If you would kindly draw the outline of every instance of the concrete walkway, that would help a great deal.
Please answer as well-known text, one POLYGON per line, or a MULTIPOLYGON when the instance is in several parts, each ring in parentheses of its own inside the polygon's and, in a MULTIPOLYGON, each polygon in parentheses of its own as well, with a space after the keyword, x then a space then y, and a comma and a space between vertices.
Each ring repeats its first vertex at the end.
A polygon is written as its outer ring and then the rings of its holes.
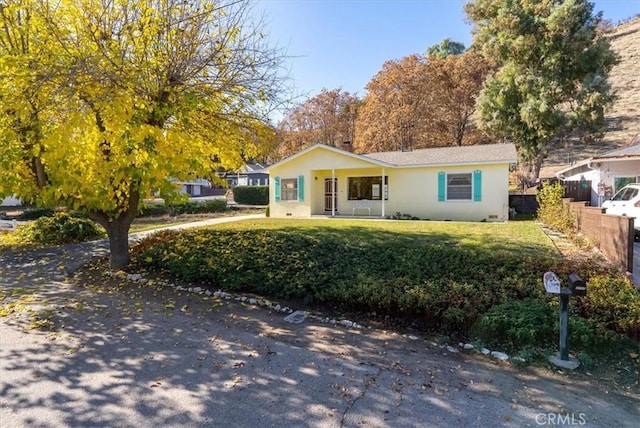
POLYGON ((10 316, 0 317, 0 427, 15 427, 383 427, 513 427, 557 425, 558 417, 586 427, 636 427, 640 412, 639 396, 618 392, 583 375, 560 375, 542 370, 520 370, 499 361, 447 349, 423 339, 378 330, 337 328, 308 318, 300 324, 288 324, 281 313, 231 300, 202 297, 155 284, 128 281, 97 270, 82 270, 69 278, 70 267, 84 264, 93 257, 106 254, 100 243, 87 243, 20 253, 0 253, 0 291, 2 307, 16 309, 10 316), (53 331, 28 330, 35 321, 47 322, 53 331))

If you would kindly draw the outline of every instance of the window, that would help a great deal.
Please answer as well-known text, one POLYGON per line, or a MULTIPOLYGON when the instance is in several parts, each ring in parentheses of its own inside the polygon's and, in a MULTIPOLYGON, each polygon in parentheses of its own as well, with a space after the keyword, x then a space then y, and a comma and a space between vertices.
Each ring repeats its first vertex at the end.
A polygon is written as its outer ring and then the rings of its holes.
POLYGON ((447 185, 446 192, 447 200, 472 200, 472 173, 462 173, 460 174, 447 174, 447 185))
POLYGON ((447 173, 443 171, 438 172, 438 202, 451 201, 472 201, 477 202, 482 200, 482 170, 476 170, 471 173, 447 173))
MULTIPOLYGON (((369 177, 348 177, 348 200, 381 200, 382 196, 382 176, 371 176, 369 177)), ((385 200, 388 200, 388 178, 386 175, 384 178, 385 185, 384 190, 384 196, 385 200)))
POLYGON ((637 196, 639 190, 634 188, 630 187, 629 187, 618 192, 612 199, 614 201, 629 201, 633 199, 637 196))
POLYGON ((298 179, 292 178, 294 179, 280 179, 281 185, 280 199, 284 201, 294 201, 298 199, 298 179))
POLYGON ((614 192, 617 192, 624 187, 624 186, 628 184, 635 183, 638 178, 639 177, 615 177, 614 180, 614 192))

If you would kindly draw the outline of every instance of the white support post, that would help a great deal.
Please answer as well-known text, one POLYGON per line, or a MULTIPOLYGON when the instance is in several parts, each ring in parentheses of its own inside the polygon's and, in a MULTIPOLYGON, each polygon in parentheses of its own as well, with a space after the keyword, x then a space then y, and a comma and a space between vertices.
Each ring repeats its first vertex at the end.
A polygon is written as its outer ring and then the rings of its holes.
POLYGON ((385 215, 385 204, 386 188, 385 173, 385 169, 383 166, 382 171, 382 177, 381 202, 382 200, 381 209, 381 214, 384 219, 385 215))
POLYGON ((335 178, 335 169, 332 169, 332 193, 331 197, 332 197, 331 203, 332 209, 332 217, 335 217, 335 213, 336 197, 336 188, 335 183, 336 185, 335 178))

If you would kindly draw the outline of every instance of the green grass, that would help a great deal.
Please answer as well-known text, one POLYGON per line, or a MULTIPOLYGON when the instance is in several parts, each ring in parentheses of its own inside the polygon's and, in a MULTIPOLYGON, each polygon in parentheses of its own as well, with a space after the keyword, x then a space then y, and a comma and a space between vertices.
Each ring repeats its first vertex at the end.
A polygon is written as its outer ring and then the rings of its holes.
POLYGON ((485 251, 516 251, 521 254, 539 257, 559 257, 557 250, 553 244, 534 221, 524 221, 505 223, 451 222, 419 221, 382 221, 339 219, 320 219, 306 220, 272 219, 266 218, 256 220, 218 225, 214 229, 241 230, 278 230, 288 232, 302 232, 309 235, 324 236, 339 235, 348 240, 362 240, 382 243, 389 239, 396 241, 427 242, 474 248, 485 251))

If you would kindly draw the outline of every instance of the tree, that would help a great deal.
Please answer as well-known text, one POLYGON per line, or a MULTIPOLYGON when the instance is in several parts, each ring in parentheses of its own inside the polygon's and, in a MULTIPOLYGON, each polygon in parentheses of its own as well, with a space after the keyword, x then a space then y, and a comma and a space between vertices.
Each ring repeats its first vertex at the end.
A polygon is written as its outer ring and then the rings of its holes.
POLYGON ((328 90, 323 88, 321 93, 296 106, 278 125, 281 140, 278 149, 279 157, 287 156, 315 143, 319 143, 339 148, 346 141, 353 141, 355 122, 360 101, 356 96, 338 89, 328 90))
POLYGON ((465 46, 463 43, 454 41, 449 38, 445 38, 441 43, 433 45, 428 48, 426 52, 427 57, 438 58, 445 58, 451 55, 460 55, 465 52, 465 46))
POLYGON ((367 93, 360 108, 356 124, 354 149, 359 152, 373 152, 399 150, 408 150, 421 147, 425 144, 428 132, 428 88, 426 84, 426 58, 419 55, 412 55, 396 61, 386 61, 381 69, 366 86, 367 93))
POLYGON ((194 176, 211 176, 217 168, 236 168, 259 153, 262 141, 272 139, 274 134, 266 119, 265 109, 278 98, 283 81, 279 76, 280 53, 267 45, 258 23, 250 22, 249 2, 244 0, 214 2, 206 0, 62 0, 53 7, 47 2, 15 0, 3 4, 0 25, 17 41, 29 40, 28 49, 17 49, 4 41, 0 47, 0 60, 3 66, 0 92, 3 108, 0 114, 2 142, 0 150, 0 194, 16 194, 23 199, 47 206, 63 205, 82 211, 105 228, 109 236, 112 268, 117 269, 129 263, 128 230, 138 211, 140 199, 157 190, 168 202, 178 197, 177 189, 171 184, 170 178, 187 179, 194 176), (35 96, 24 98, 26 90, 34 92, 35 96))
POLYGON ((471 118, 475 111, 475 103, 485 78, 491 70, 488 62, 475 50, 457 54, 465 45, 447 39, 440 44, 427 49, 433 54, 426 56, 414 55, 385 63, 382 69, 367 85, 367 92, 356 123, 356 151, 365 152, 414 149, 486 142, 487 136, 472 127, 471 118))
POLYGON ((472 119, 476 111, 476 101, 485 80, 492 70, 489 62, 475 49, 471 49, 465 52, 458 54, 453 53, 443 56, 439 53, 435 56, 429 56, 426 71, 428 79, 429 95, 429 111, 432 117, 431 124, 431 131, 439 146, 453 144, 459 146, 466 144, 486 143, 488 139, 487 135, 475 128, 472 119))
POLYGON ((604 108, 613 100, 606 76, 617 60, 607 41, 597 35, 602 13, 593 15, 593 4, 585 0, 477 0, 466 5, 466 12, 474 24, 474 43, 483 49, 485 57, 495 59, 498 71, 487 80, 478 100, 479 120, 482 127, 500 138, 511 140, 515 143, 530 180, 536 180, 543 161, 552 147, 565 139, 574 137, 595 138, 604 128, 604 108))

